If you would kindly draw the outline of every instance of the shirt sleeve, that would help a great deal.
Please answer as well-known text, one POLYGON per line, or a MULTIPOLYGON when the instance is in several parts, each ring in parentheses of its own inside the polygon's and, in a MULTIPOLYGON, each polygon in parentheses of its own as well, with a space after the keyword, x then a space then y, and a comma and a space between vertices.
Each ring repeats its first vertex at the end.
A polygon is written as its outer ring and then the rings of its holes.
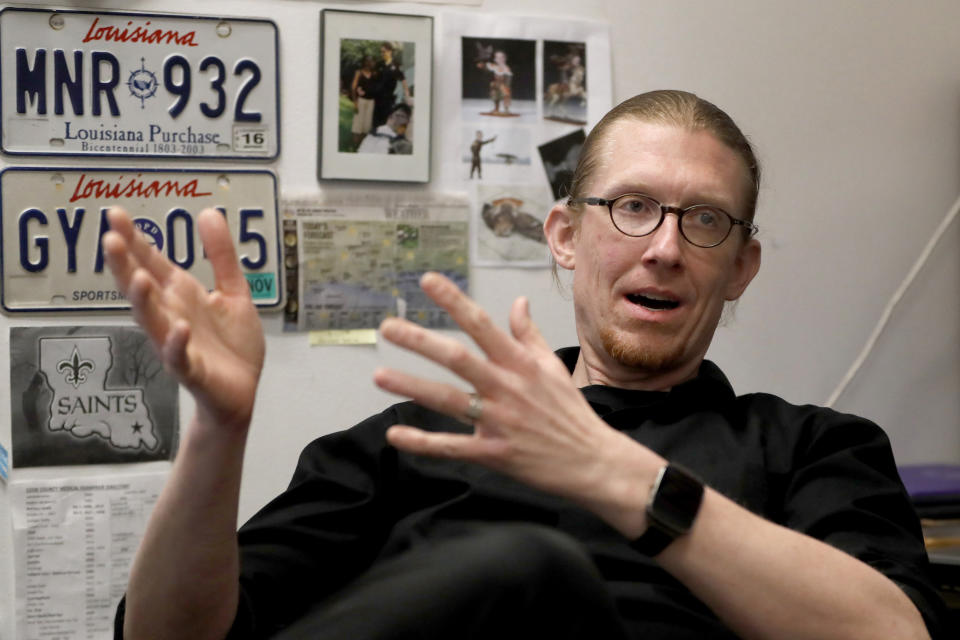
POLYGON ((930 578, 929 566, 919 521, 897 472, 889 440, 881 428, 866 420, 829 411, 810 419, 796 452, 793 471, 785 487, 784 525, 823 541, 859 559, 882 573, 898 585, 918 608, 933 638, 942 638, 944 632, 940 626, 945 617, 945 606, 930 578))

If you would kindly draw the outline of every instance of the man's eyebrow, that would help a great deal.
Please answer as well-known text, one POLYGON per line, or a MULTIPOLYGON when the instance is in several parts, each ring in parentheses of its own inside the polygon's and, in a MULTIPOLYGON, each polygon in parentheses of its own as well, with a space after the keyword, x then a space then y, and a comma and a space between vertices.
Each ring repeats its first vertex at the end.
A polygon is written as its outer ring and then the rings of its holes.
POLYGON ((678 206, 682 208, 703 204, 711 205, 733 214, 735 207, 733 202, 715 192, 699 191, 691 198, 679 203, 666 201, 656 190, 642 183, 635 182, 616 183, 611 187, 604 189, 605 194, 587 194, 593 197, 601 197, 612 199, 625 194, 641 194, 649 196, 668 206, 678 206))

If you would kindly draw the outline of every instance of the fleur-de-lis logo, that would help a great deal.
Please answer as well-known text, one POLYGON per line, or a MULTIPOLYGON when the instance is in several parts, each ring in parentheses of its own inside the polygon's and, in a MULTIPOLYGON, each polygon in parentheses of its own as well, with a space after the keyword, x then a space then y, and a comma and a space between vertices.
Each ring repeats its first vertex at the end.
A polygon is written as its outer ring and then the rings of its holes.
POLYGON ((75 344, 70 359, 62 360, 57 363, 57 371, 64 374, 64 378, 66 382, 71 384, 76 388, 86 381, 87 375, 83 372, 87 371, 91 372, 95 370, 95 363, 91 360, 82 359, 75 344))

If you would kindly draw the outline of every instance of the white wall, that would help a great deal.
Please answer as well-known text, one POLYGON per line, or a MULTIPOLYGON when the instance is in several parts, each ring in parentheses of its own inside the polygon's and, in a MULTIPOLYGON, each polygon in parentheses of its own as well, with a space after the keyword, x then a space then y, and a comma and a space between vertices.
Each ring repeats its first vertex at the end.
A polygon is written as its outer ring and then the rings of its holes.
MULTIPOLYGON (((710 354, 727 372, 739 393, 765 389, 797 402, 823 403, 855 358, 888 300, 960 190, 960 40, 955 34, 960 5, 953 0, 926 0, 922 3, 862 0, 668 0, 530 0, 488 0, 478 11, 610 21, 615 102, 647 89, 673 87, 695 91, 730 112, 757 145, 766 170, 758 217, 764 249, 764 266, 727 327, 720 331, 710 354)), ((960 461, 960 226, 952 227, 838 407, 876 419, 891 434, 899 462, 960 461)), ((392 401, 369 382, 374 365, 384 363, 442 376, 437 370, 387 346, 307 348, 305 335, 282 334, 278 315, 266 316, 268 356, 248 452, 240 515, 243 520, 286 484, 300 448, 317 435, 349 426, 392 401)), ((59 6, 143 9, 272 18, 279 25, 282 69, 282 154, 274 166, 284 192, 316 191, 317 39, 320 7, 332 5, 303 0, 143 0, 136 2, 100 0, 86 4, 70 2, 59 6)), ((569 300, 557 294, 546 271, 472 270, 472 293, 502 321, 513 297, 526 294, 549 342, 560 347, 575 340, 569 300)), ((7 510, 0 511, 0 638, 12 638, 12 551, 7 510)), ((39 318, 0 316, 0 353, 7 353, 8 326, 28 324, 117 323, 117 316, 39 318)), ((437 13, 437 5, 351 4, 343 6, 398 12, 437 13)), ((9 397, 0 393, 0 440, 9 446, 9 397)), ((62 470, 17 471, 18 477, 48 476, 62 470)), ((0 388, 10 389, 8 367, 0 365, 0 388)), ((191 401, 182 394, 182 423, 187 424, 191 401)), ((436 41, 435 57, 443 55, 443 41, 436 41)))

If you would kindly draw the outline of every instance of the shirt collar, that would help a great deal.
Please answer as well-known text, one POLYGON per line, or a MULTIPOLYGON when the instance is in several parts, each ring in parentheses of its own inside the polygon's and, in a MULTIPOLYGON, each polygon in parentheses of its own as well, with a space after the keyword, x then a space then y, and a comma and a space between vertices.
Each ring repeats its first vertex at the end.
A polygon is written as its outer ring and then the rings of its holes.
MULTIPOLYGON (((733 389, 723 372, 711 361, 703 360, 696 377, 680 384, 667 391, 646 391, 620 388, 598 384, 585 386, 580 390, 600 416, 623 409, 658 405, 671 401, 681 401, 687 406, 700 404, 706 402, 714 403, 719 400, 731 400, 736 397, 733 389)), ((580 347, 568 347, 555 351, 572 375, 580 353, 580 347)))

